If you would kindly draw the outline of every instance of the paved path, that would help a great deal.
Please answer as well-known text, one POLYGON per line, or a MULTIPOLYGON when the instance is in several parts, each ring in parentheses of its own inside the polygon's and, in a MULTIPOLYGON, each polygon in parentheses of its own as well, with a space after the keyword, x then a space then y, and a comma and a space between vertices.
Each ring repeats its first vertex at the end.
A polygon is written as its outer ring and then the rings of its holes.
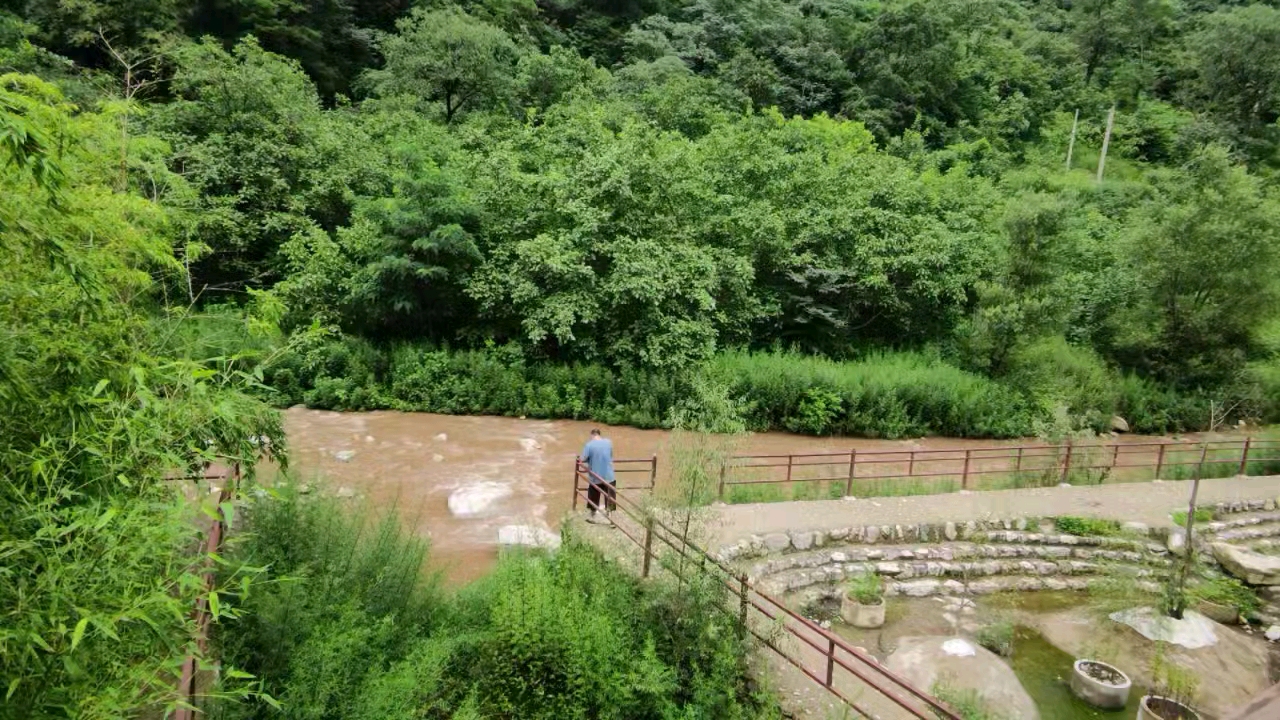
MULTIPOLYGON (((1153 525, 1169 522, 1169 512, 1186 506, 1191 488, 1191 481, 1159 481, 1091 486, 1063 487, 957 493, 894 498, 886 497, 731 505, 714 507, 707 530, 713 537, 712 548, 732 543, 751 535, 794 530, 816 530, 871 524, 897 524, 1072 515, 1144 522, 1153 525)), ((1201 480, 1199 504, 1280 496, 1280 476, 1258 476, 1201 480)))

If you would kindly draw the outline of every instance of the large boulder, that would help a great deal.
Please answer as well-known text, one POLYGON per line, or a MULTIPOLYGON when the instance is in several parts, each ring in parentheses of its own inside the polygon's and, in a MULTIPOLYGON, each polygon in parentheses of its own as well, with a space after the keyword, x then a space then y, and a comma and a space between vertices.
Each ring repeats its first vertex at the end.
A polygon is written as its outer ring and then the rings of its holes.
POLYGON ((1280 585, 1280 557, 1269 556, 1222 542, 1216 542, 1212 544, 1213 555, 1228 572, 1247 583, 1254 585, 1265 585, 1269 586, 1280 585))
POLYGON ((1113 416, 1110 421, 1110 427, 1112 431, 1120 433, 1126 433, 1130 431, 1130 426, 1124 418, 1119 416, 1113 416))
POLYGON ((1110 620, 1127 625, 1143 636, 1150 640, 1178 645, 1190 649, 1197 649, 1217 644, 1216 623, 1208 618, 1194 611, 1186 610, 1182 619, 1174 619, 1150 607, 1139 607, 1115 612, 1109 615, 1110 620))
POLYGON ((993 716, 1031 720, 1039 720, 1040 716, 1035 704, 1020 683, 1012 669, 997 655, 965 639, 939 636, 900 637, 897 648, 887 659, 884 666, 918 688, 928 691, 940 683, 958 690, 971 690, 977 693, 993 716))

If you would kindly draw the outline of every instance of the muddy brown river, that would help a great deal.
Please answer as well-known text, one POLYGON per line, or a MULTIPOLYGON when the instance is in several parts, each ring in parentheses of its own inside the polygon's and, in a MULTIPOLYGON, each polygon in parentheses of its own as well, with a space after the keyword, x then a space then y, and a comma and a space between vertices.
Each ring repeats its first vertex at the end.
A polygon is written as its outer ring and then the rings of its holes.
MULTIPOLYGON (((482 416, 455 416, 387 411, 344 413, 293 408, 284 412, 293 472, 298 481, 314 484, 328 492, 354 496, 352 503, 365 504, 376 512, 394 510, 415 532, 431 541, 430 561, 451 585, 463 583, 487 573, 497 558, 497 535, 502 526, 525 524, 554 532, 572 503, 573 460, 593 427, 599 427, 613 440, 616 458, 658 457, 660 484, 671 464, 673 437, 669 431, 604 426, 582 421, 524 419, 482 416)), ((759 454, 888 450, 992 447, 994 441, 941 438, 896 441, 843 438, 818 438, 780 433, 759 433, 733 441, 733 452, 759 454)), ((1125 440, 1142 441, 1141 436, 1125 436, 1125 440)))

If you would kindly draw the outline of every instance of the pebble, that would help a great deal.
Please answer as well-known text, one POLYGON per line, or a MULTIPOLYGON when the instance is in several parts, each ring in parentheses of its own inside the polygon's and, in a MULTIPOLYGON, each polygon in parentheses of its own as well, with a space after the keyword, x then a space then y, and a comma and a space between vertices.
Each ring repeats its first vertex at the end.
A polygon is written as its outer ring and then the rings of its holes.
POLYGON ((356 453, 354 450, 343 450, 335 453, 334 457, 340 461, 344 462, 348 462, 355 457, 356 453))
POLYGON ((448 438, 447 434, 442 432, 434 436, 434 440, 441 442, 447 442, 448 438))
POLYGON ((1271 625, 1265 633, 1265 637, 1272 642, 1280 641, 1280 625, 1271 625))

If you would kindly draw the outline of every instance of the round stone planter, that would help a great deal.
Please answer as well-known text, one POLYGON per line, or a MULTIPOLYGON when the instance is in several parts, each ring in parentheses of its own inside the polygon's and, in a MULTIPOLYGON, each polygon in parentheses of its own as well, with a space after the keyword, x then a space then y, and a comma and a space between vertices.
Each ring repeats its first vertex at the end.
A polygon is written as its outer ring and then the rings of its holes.
POLYGON ((1236 624, 1239 619, 1239 612, 1235 606, 1221 604, 1204 600, 1200 600, 1195 608, 1203 615, 1217 622, 1224 624, 1236 624))
POLYGON ((878 604, 863 604, 846 594, 842 597, 841 610, 841 616, 847 624, 860 628, 869 629, 878 628, 884 625, 885 619, 885 603, 882 598, 878 604))
POLYGON ((1143 697, 1140 702, 1136 720, 1201 720, 1201 716, 1189 707, 1172 699, 1149 695, 1143 697))
POLYGON ((1132 685, 1130 678, 1117 668, 1097 660, 1079 659, 1074 662, 1070 688, 1077 697, 1093 706, 1104 709, 1123 709, 1127 703, 1132 685))

